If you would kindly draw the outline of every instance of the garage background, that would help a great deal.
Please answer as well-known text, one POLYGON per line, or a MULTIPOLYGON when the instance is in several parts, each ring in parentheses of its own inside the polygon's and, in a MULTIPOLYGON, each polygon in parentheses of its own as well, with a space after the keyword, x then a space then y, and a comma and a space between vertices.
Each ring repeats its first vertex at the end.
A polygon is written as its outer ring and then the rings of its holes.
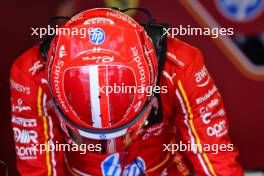
MULTIPOLYGON (((243 166, 247 170, 264 170, 264 135, 263 131, 264 127, 264 117, 263 113, 264 107, 264 67, 264 39, 263 35, 264 25, 263 0, 257 0, 252 2, 243 0, 239 1, 221 0, 204 1, 194 0, 164 0, 158 3, 151 1, 129 0, 91 1, 79 0, 73 1, 69 0, 65 1, 61 0, 53 1, 49 0, 43 1, 35 1, 31 0, 25 1, 12 0, 8 1, 0 1, 0 7, 1 25, 0 32, 1 36, 0 49, 0 104, 0 132, 1 136, 0 149, 0 176, 7 167, 10 175, 17 175, 15 160, 15 154, 11 124, 10 110, 9 73, 11 65, 15 58, 24 51, 40 41, 37 36, 31 36, 32 30, 29 28, 43 27, 47 27, 50 16, 63 15, 70 16, 82 10, 95 7, 103 7, 105 6, 127 8, 125 7, 142 7, 149 10, 159 23, 169 23, 171 27, 179 27, 179 25, 195 27, 217 27, 234 28, 235 33, 232 37, 222 36, 214 40, 209 36, 179 36, 177 37, 201 49, 205 57, 205 62, 219 89, 222 94, 229 117, 230 125, 230 135, 234 144, 236 145, 240 152, 239 159, 243 166)), ((137 14, 130 14, 136 16, 140 16, 137 14)))

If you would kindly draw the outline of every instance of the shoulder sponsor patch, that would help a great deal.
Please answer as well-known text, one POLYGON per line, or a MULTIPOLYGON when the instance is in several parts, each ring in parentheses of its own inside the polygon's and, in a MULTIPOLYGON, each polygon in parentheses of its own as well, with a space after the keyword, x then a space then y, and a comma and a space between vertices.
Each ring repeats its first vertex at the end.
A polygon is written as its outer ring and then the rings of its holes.
POLYGON ((11 89, 13 89, 19 92, 29 95, 31 91, 30 87, 28 87, 17 82, 12 79, 11 78, 10 83, 11 89))
POLYGON ((197 87, 206 87, 204 86, 208 85, 209 81, 210 81, 210 77, 207 70, 205 66, 204 66, 196 73, 195 74, 195 82, 197 83, 197 87))
POLYGON ((23 127, 35 127, 37 126, 37 122, 36 119, 28 119, 20 117, 12 116, 12 123, 17 124, 15 125, 19 125, 23 127))

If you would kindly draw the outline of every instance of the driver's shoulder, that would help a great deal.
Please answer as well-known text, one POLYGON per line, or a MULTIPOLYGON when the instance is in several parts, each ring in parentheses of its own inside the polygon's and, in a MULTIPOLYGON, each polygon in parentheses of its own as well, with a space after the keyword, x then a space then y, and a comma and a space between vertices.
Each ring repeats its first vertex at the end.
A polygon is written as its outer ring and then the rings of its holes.
POLYGON ((44 70, 45 65, 42 57, 40 53, 39 44, 38 44, 28 49, 14 60, 14 61, 11 68, 10 75, 11 78, 23 80, 24 79, 36 79, 38 74, 41 72, 45 71, 44 70))
POLYGON ((184 70, 189 66, 192 61, 194 61, 195 57, 200 51, 199 49, 177 38, 173 38, 169 36, 168 35, 167 44, 167 48, 165 61, 170 63, 169 64, 173 66, 171 67, 175 67, 179 70, 184 70))

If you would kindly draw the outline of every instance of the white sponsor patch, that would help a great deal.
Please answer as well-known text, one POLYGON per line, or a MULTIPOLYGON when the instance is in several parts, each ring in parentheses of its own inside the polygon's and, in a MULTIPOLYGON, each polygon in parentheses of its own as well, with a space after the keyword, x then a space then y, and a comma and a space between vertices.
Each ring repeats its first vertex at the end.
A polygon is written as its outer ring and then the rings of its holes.
POLYGON ((35 148, 33 147, 32 147, 16 146, 16 153, 19 159, 24 160, 30 160, 37 159, 37 155, 36 151, 37 152, 35 148))
POLYGON ((167 52, 166 55, 175 61, 179 66, 183 67, 185 65, 182 61, 178 59, 176 55, 172 54, 171 52, 167 52))
POLYGON ((211 110, 213 110, 211 109, 219 104, 219 100, 217 97, 216 99, 212 99, 207 105, 200 108, 199 112, 204 124, 207 124, 211 122, 212 114, 211 110))
POLYGON ((211 116, 211 118, 221 117, 225 116, 225 110, 224 109, 220 109, 219 111, 211 116))
POLYGON ((174 84, 173 80, 176 75, 176 73, 174 73, 171 75, 166 71, 164 70, 162 73, 162 75, 166 77, 171 83, 173 85, 174 84))
POLYGON ((20 97, 17 101, 17 104, 13 104, 12 107, 12 112, 18 112, 19 113, 25 111, 31 110, 31 107, 29 106, 23 105, 23 101, 20 97))
POLYGON ((44 66, 41 62, 42 61, 36 61, 31 68, 28 69, 29 73, 30 71, 32 75, 36 75, 35 74, 38 70, 44 66))
POLYGON ((37 132, 33 130, 29 130, 21 129, 14 127, 13 130, 15 142, 17 142, 23 144, 28 144, 32 142, 33 143, 38 143, 37 139, 38 137, 38 136, 37 132))
POLYGON ((208 89, 208 93, 207 91, 206 94, 201 97, 200 97, 196 99, 196 104, 199 104, 205 101, 211 97, 217 90, 217 89, 214 85, 213 88, 209 90, 208 89))
POLYGON ((44 84, 48 84, 48 83, 47 79, 41 78, 41 83, 44 84))
POLYGON ((29 119, 13 116, 12 117, 12 123, 19 125, 23 127, 36 127, 37 125, 37 123, 36 119, 29 119))
POLYGON ((157 136, 161 135, 161 134, 164 129, 164 125, 166 124, 162 123, 156 126, 150 127, 144 131, 144 134, 142 138, 143 140, 147 140, 150 136, 157 136))
POLYGON ((207 133, 209 136, 213 136, 220 137, 227 133, 226 123, 223 119, 223 121, 221 121, 218 123, 214 124, 214 125, 207 128, 207 133))
POLYGON ((203 66, 195 75, 195 80, 197 84, 197 87, 203 87, 207 85, 208 85, 208 84, 210 80, 210 78, 207 70, 205 66, 203 66))
POLYGON ((19 92, 29 95, 30 93, 30 87, 28 87, 18 83, 15 81, 11 79, 10 81, 11 89, 13 89, 19 92))

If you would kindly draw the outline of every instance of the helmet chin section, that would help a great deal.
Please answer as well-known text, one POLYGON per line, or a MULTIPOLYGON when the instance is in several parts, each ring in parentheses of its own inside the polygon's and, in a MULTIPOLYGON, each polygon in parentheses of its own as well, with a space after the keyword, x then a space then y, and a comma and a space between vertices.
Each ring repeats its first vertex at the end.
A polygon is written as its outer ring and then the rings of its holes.
POLYGON ((150 100, 145 103, 144 107, 133 120, 129 122, 123 126, 113 129, 96 130, 92 129, 88 129, 73 123, 67 116, 65 116, 53 100, 52 102, 52 106, 60 120, 61 124, 63 130, 72 141, 77 144, 81 145, 82 144, 98 146, 96 151, 92 151, 103 154, 108 154, 125 151, 129 147, 132 142, 137 140, 142 136, 141 132, 150 112, 153 107, 155 101, 155 97, 151 97, 150 100), (101 148, 100 151, 98 148, 101 148))

